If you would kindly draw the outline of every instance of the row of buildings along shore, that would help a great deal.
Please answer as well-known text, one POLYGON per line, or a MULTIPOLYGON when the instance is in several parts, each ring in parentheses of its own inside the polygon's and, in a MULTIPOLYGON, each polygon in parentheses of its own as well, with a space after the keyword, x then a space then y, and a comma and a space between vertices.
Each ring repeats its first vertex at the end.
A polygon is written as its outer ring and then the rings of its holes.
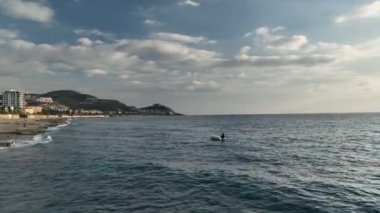
POLYGON ((80 110, 82 109, 73 110, 66 106, 55 102, 53 100, 51 97, 41 97, 35 94, 28 94, 21 91, 15 90, 5 90, 0 96, 0 113, 5 114, 11 113, 27 115, 57 114, 80 115, 100 115, 104 113, 97 110, 80 110))

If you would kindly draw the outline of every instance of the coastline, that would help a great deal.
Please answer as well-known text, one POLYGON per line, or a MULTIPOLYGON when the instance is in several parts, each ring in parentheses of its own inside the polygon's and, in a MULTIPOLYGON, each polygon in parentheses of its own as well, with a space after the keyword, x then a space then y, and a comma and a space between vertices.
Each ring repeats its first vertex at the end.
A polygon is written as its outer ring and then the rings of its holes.
POLYGON ((68 118, 53 118, 35 119, 31 118, 25 119, 20 118, 12 119, 8 119, 0 118, 0 147, 11 147, 12 141, 19 140, 27 140, 31 139, 36 135, 43 133, 50 127, 56 126, 68 120, 68 118), (24 125, 25 122, 25 127, 24 125))

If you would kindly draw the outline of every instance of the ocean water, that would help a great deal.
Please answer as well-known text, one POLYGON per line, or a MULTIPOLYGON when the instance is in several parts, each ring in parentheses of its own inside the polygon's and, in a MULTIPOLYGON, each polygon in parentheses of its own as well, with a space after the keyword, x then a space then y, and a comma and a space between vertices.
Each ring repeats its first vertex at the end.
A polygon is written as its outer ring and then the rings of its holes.
POLYGON ((32 141, 17 141, 15 147, 0 150, 0 213, 17 212, 380 212, 380 114, 321 114, 319 115, 256 115, 157 117, 131 117, 85 120, 73 120, 42 135, 36 136, 32 141), (223 132, 227 135, 227 142, 210 141, 210 135, 223 132))

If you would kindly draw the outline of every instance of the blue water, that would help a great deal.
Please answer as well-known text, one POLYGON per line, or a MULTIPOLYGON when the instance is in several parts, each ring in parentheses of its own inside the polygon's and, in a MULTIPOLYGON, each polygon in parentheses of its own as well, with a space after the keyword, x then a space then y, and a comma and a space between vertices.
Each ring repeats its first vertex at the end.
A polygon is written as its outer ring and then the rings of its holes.
POLYGON ((0 212, 268 212, 380 212, 380 114, 331 114, 329 115, 265 115, 243 116, 196 116, 174 117, 132 117, 86 120, 73 120, 70 125, 49 132, 37 138, 41 143, 5 149, 0 150, 0 212), (224 143, 209 140, 210 134, 220 134, 223 130, 229 139, 224 143))

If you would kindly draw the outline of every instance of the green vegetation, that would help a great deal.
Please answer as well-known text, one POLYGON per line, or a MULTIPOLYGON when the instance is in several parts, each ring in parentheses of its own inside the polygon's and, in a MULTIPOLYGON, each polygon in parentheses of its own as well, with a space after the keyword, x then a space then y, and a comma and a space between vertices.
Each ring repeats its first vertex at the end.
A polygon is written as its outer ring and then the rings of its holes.
POLYGON ((72 109, 76 109, 80 108, 80 103, 90 98, 97 98, 95 97, 90 95, 84 94, 82 94, 78 92, 70 90, 61 90, 57 91, 54 91, 39 95, 41 97, 51 97, 54 101, 58 103, 66 106, 72 109))
POLYGON ((133 106, 128 106, 122 103, 117 100, 99 99, 96 97, 91 95, 85 94, 70 90, 61 90, 57 91, 54 91, 39 95, 41 97, 51 97, 56 103, 64 105, 74 110, 78 109, 89 110, 97 110, 102 111, 109 114, 126 114, 149 115, 180 115, 173 110, 165 106, 158 104, 153 105, 148 107, 141 108, 139 109, 133 106))

